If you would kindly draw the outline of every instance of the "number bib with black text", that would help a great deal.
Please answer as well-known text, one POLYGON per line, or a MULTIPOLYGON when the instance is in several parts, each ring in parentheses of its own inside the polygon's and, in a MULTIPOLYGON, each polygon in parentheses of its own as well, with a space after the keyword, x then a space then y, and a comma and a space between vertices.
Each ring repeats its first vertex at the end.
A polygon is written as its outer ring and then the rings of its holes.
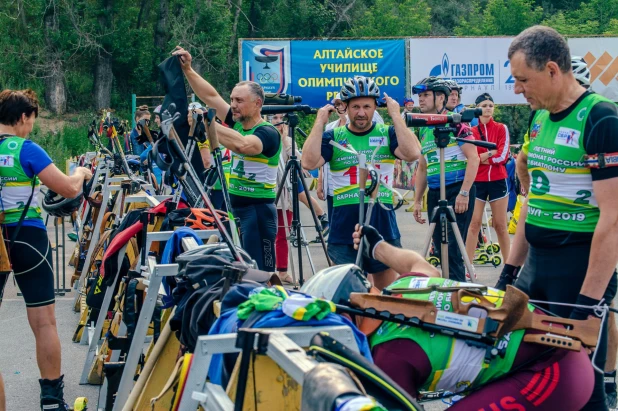
MULTIPOLYGON (((439 150, 435 142, 433 127, 420 127, 419 132, 422 146, 421 153, 424 156, 427 163, 427 184, 430 189, 438 189, 440 185, 440 171, 439 150)), ((452 138, 447 146, 444 150, 445 156, 445 185, 447 186, 464 180, 467 164, 467 159, 458 142, 452 138)))
MULTIPOLYGON (((232 151, 229 174, 229 193, 238 196, 257 198, 270 198, 274 199, 276 196, 276 184, 277 170, 282 144, 279 140, 279 147, 275 155, 271 157, 267 157, 262 154, 252 156, 234 153, 232 151)), ((258 127, 275 127, 267 122, 262 122, 250 130, 243 130, 241 123, 236 123, 234 129, 243 135, 252 135, 258 127)))
POLYGON ((600 212, 593 190, 591 172, 584 164, 583 159, 586 154, 584 133, 587 117, 592 107, 599 102, 609 102, 609 100, 597 94, 590 94, 584 98, 566 118, 558 122, 551 121, 547 110, 539 110, 534 116, 529 133, 529 144, 527 148, 528 159, 527 163, 531 181, 528 204, 528 212, 526 223, 544 228, 577 232, 593 232, 598 221, 600 212))
MULTIPOLYGON (((392 192, 385 186, 392 187, 395 157, 390 151, 389 126, 382 124, 375 124, 374 129, 365 136, 358 136, 350 132, 345 125, 334 129, 334 141, 345 147, 350 145, 359 153, 365 154, 368 164, 374 152, 378 148, 375 158, 375 167, 380 169, 381 180, 379 195, 380 201, 385 204, 392 204, 392 192)), ((355 155, 334 147, 332 159, 329 161, 334 193, 333 205, 336 207, 344 205, 359 205, 358 160, 355 155)), ((369 178, 366 185, 370 184, 369 178)), ((368 196, 365 201, 369 200, 368 196)))

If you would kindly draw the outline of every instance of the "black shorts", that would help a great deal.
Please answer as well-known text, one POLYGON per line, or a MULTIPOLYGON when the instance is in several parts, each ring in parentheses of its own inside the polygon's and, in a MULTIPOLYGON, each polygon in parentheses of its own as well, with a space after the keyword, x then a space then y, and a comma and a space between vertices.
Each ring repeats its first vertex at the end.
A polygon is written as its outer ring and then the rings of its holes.
MULTIPOLYGON (((2 228, 16 282, 24 298, 27 307, 37 307, 49 305, 55 303, 54 275, 52 261, 52 252, 46 231, 38 227, 22 226, 13 246, 9 250, 9 240, 13 234, 15 227, 6 227, 2 228)), ((8 278, 10 274, 0 274, 0 302, 8 278)))
MULTIPOLYGON (((574 304, 577 299, 587 271, 591 246, 590 242, 581 244, 572 244, 554 248, 540 248, 531 246, 524 266, 514 286, 526 293, 531 299, 574 304)), ((605 398, 603 374, 594 373, 595 383, 592 396, 583 410, 599 410, 605 409, 605 398)), ((605 321, 602 334, 597 346, 597 352, 596 366, 603 369, 605 365, 607 353, 607 323, 605 321)), ((608 304, 613 300, 616 294, 618 279, 615 270, 609 282, 605 288, 603 297, 608 304)), ((569 317, 574 307, 548 303, 543 307, 562 317, 569 317)))
MULTIPOLYGON (((353 245, 347 244, 335 244, 329 243, 327 250, 330 257, 334 264, 338 265, 345 264, 355 264, 358 252, 355 250, 353 245)), ((377 260, 363 256, 363 267, 368 274, 377 273, 387 270, 389 267, 377 260)), ((395 239, 393 240, 384 240, 389 244, 396 247, 401 248, 401 244, 400 239, 395 239)))
MULTIPOLYGON (((530 246, 527 258, 515 286, 526 293, 532 299, 556 302, 575 303, 584 280, 588 265, 590 253, 590 244, 574 244, 555 248, 539 248, 530 246)), ((603 297, 608 304, 615 298, 618 284, 618 278, 615 271, 604 291, 603 297)), ((547 309, 560 316, 568 317, 573 307, 548 304, 547 309)))
POLYGON ((474 184, 476 188, 476 199, 485 202, 487 201, 492 202, 509 196, 507 180, 503 178, 503 180, 490 181, 486 182, 475 182, 474 184))

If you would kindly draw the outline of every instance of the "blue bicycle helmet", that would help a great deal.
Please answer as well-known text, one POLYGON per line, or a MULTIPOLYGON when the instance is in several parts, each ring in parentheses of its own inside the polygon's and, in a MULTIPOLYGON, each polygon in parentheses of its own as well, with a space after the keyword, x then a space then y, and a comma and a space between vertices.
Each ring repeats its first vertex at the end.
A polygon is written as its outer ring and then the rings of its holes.
POLYGON ((354 77, 346 81, 341 89, 340 93, 342 102, 346 102, 352 99, 360 97, 371 97, 376 99, 376 100, 380 98, 380 92, 379 88, 372 79, 364 76, 354 76, 354 77))

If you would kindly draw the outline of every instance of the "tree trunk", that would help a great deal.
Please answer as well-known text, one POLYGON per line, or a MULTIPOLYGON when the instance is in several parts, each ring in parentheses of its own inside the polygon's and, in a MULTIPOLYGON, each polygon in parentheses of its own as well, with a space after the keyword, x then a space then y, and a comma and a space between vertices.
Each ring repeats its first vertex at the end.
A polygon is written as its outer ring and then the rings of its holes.
POLYGON ((148 18, 150 14, 151 2, 150 0, 143 0, 141 1, 140 10, 138 16, 136 28, 140 29, 143 21, 148 21, 148 18))
POLYGON ((168 38, 168 26, 169 4, 169 0, 160 0, 159 9, 159 13, 155 29, 155 36, 154 40, 155 46, 160 52, 162 54, 166 53, 166 49, 168 38))
POLYGON ((47 108, 53 113, 57 115, 65 114, 66 110, 66 102, 67 104, 66 91, 64 77, 64 71, 62 61, 58 58, 54 58, 50 63, 50 72, 45 79, 45 91, 44 95, 47 108))
POLYGON ((251 28, 250 26, 249 37, 254 39, 257 35, 257 28, 259 24, 259 13, 257 9, 256 2, 256 0, 251 0, 250 10, 249 15, 249 21, 251 28))
MULTIPOLYGON (((234 18, 232 30, 232 35, 228 44, 228 52, 227 63, 226 67, 232 67, 233 63, 233 60, 235 56, 233 52, 237 38, 237 31, 239 18, 242 5, 242 0, 238 0, 238 4, 234 5, 233 0, 229 0, 230 8, 236 8, 234 12, 234 18)), ((231 70, 224 70, 224 77, 223 84, 227 91, 229 74, 231 70)))
POLYGON ((96 109, 111 108, 111 91, 113 78, 112 67, 112 55, 102 51, 98 56, 95 69, 95 79, 94 83, 95 95, 95 103, 96 109))
MULTIPOLYGON (((53 39, 59 30, 56 12, 56 5, 55 1, 51 1, 44 16, 47 64, 48 70, 45 79, 45 91, 44 96, 47 108, 54 114, 59 115, 66 112, 66 91, 64 79, 64 69, 61 55, 55 46, 53 39)), ((23 8, 19 13, 24 13, 23 8)))
POLYGON ((17 3, 18 15, 22 31, 23 30, 27 30, 26 13, 24 7, 24 0, 18 0, 17 3))
MULTIPOLYGON (((113 79, 111 45, 107 42, 103 40, 102 49, 98 53, 95 69, 94 91, 95 105, 97 109, 111 108, 111 90, 113 79)), ((113 12, 113 0, 102 0, 102 11, 99 15, 98 20, 100 33, 108 33, 112 26, 113 12)))

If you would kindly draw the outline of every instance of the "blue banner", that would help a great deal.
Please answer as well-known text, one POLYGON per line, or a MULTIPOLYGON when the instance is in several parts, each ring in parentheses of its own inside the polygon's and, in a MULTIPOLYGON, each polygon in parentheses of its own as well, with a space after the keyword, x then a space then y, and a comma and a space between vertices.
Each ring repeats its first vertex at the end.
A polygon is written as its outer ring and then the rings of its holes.
POLYGON ((402 103, 405 93, 406 76, 405 67, 405 40, 325 40, 305 41, 299 40, 291 41, 291 68, 292 74, 291 89, 289 93, 303 98, 302 103, 315 107, 320 107, 331 101, 335 94, 339 91, 346 80, 356 75, 361 75, 373 78, 380 89, 381 93, 385 92, 391 97, 402 103))
POLYGON ((263 88, 266 93, 290 93, 291 72, 290 67, 291 58, 290 51, 290 41, 275 41, 265 40, 251 41, 243 40, 241 51, 241 66, 242 80, 250 80, 259 83, 263 88))

